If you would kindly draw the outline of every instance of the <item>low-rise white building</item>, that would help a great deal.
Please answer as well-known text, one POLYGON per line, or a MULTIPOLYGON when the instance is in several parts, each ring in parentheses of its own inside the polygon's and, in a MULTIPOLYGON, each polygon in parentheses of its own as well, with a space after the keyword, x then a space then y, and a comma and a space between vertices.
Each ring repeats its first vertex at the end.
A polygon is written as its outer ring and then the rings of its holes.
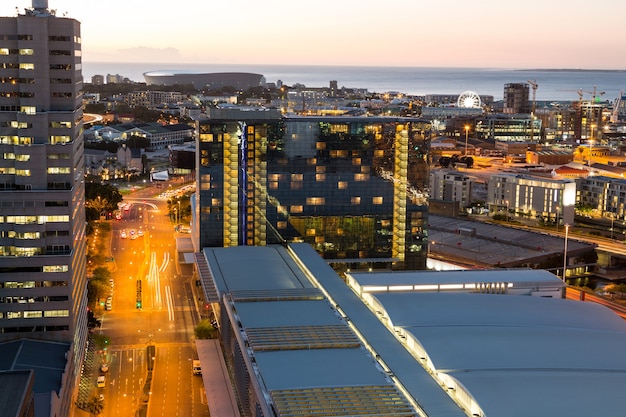
POLYGON ((576 194, 576 184, 573 180, 565 179, 542 178, 519 174, 502 173, 494 175, 490 178, 488 185, 488 204, 490 213, 496 213, 500 212, 515 217, 525 217, 532 220, 538 220, 548 222, 555 222, 559 224, 573 224, 575 212, 576 194))
POLYGON ((436 200, 459 202, 462 209, 471 205, 473 183, 472 179, 462 173, 457 171, 440 170, 430 171, 429 183, 430 191, 430 198, 436 200))

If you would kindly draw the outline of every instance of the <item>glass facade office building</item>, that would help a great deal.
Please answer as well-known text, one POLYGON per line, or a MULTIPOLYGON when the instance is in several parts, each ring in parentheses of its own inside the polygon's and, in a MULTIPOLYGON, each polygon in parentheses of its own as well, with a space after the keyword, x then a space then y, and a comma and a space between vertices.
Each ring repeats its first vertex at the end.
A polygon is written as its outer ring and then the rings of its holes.
POLYGON ((351 264, 384 262, 398 269, 425 269, 427 253, 427 200, 430 123, 414 118, 388 117, 284 117, 276 110, 211 109, 208 118, 198 122, 198 200, 196 205, 195 224, 199 247, 215 247, 245 245, 262 245, 297 241, 310 243, 323 257, 351 264))

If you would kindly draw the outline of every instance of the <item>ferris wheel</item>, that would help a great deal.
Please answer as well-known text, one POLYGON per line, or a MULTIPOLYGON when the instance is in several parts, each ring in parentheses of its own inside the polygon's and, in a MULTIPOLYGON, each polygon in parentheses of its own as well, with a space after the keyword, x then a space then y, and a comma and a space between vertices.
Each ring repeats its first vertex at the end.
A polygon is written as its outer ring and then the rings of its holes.
POLYGON ((477 93, 470 91, 466 91, 461 94, 458 98, 457 103, 457 107, 466 108, 481 108, 481 101, 480 97, 477 93))

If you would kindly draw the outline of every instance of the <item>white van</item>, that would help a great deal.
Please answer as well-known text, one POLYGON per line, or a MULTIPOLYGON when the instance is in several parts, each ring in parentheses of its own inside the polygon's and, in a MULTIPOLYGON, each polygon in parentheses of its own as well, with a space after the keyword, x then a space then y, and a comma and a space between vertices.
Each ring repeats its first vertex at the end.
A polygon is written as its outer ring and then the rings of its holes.
POLYGON ((202 374, 201 365, 200 361, 198 360, 193 360, 193 375, 200 375, 202 374))

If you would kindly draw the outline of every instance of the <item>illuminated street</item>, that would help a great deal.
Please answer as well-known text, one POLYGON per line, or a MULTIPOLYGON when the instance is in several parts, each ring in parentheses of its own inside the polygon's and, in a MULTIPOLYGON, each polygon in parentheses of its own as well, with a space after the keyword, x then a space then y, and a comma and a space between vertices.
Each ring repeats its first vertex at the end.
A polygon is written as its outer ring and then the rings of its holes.
POLYGON ((177 275, 174 258, 175 252, 175 237, 174 224, 169 220, 166 200, 151 198, 134 198, 130 196, 123 200, 131 206, 122 211, 122 219, 112 221, 111 242, 110 251, 114 259, 112 274, 114 281, 114 292, 111 311, 102 311, 102 325, 99 331, 110 338, 110 346, 102 356, 110 364, 105 388, 100 389, 105 405, 102 415, 108 417, 123 417, 134 416, 141 407, 147 407, 147 416, 208 416, 208 407, 206 403, 201 379, 191 373, 192 360, 196 358, 193 331, 197 321, 190 278, 177 275), (148 351, 148 346, 155 346, 154 369, 151 380, 148 371, 152 356, 148 351))

